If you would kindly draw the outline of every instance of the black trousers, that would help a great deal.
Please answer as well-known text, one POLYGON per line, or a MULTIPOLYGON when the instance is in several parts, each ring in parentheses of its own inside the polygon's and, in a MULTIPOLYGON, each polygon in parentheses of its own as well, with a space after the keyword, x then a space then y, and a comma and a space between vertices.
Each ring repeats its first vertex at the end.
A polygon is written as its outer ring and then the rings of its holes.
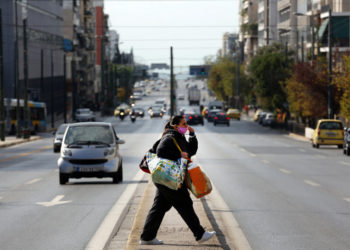
POLYGON ((155 196, 153 205, 148 214, 146 220, 141 237, 142 240, 151 240, 155 238, 164 216, 167 211, 173 206, 178 212, 193 233, 196 240, 201 239, 205 230, 200 224, 198 217, 195 212, 193 208, 193 203, 185 184, 179 190, 173 190, 159 184, 155 184, 157 188, 156 196, 155 196))

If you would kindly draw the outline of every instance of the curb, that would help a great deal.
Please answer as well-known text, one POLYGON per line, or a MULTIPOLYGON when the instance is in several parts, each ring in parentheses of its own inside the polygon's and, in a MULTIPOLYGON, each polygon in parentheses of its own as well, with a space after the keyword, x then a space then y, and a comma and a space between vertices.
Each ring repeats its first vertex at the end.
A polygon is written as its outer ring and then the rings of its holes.
POLYGON ((43 137, 39 136, 35 138, 26 139, 22 139, 17 141, 6 143, 5 141, 5 144, 1 145, 0 144, 0 148, 4 148, 20 144, 32 141, 34 141, 42 139, 42 138, 43 137))
POLYGON ((138 186, 139 182, 141 182, 145 175, 145 173, 139 171, 134 177, 132 181, 136 184, 128 184, 125 190, 113 206, 109 212, 105 217, 103 221, 93 236, 90 240, 84 250, 102 250, 107 249, 111 241, 123 222, 124 218, 128 211, 138 186))
POLYGON ((294 139, 301 141, 310 142, 311 139, 309 139, 304 136, 297 134, 293 133, 289 133, 288 136, 293 138, 294 139))

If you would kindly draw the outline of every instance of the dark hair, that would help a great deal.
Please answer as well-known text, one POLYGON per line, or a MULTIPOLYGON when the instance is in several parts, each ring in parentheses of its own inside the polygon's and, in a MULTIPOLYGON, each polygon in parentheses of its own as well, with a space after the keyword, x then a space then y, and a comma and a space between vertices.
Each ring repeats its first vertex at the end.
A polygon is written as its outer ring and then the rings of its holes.
POLYGON ((179 125, 182 119, 184 119, 184 117, 182 116, 175 116, 171 119, 171 123, 170 123, 172 126, 177 125, 179 125))
POLYGON ((174 117, 170 119, 171 120, 167 122, 164 128, 164 130, 162 136, 170 129, 174 129, 174 125, 179 125, 182 119, 184 119, 184 117, 180 116, 174 116, 174 117))

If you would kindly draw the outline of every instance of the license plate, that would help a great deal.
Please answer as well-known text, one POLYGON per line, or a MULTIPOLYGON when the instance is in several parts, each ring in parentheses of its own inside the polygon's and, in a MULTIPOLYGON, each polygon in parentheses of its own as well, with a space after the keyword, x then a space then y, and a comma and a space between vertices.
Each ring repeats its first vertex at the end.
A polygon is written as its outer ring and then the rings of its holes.
POLYGON ((336 136, 336 133, 332 132, 327 132, 326 135, 329 136, 336 136))
POLYGON ((74 167, 74 170, 77 172, 96 172, 100 171, 100 168, 88 167, 74 167))

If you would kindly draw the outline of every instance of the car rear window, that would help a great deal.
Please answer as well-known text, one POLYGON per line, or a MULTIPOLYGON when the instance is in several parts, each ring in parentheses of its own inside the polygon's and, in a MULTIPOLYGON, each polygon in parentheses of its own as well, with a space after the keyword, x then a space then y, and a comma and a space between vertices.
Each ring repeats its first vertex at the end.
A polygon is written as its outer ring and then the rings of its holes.
POLYGON ((342 123, 338 122, 322 122, 319 127, 321 129, 336 130, 340 130, 338 129, 342 130, 343 128, 342 123))
POLYGON ((113 144, 113 134, 109 126, 72 126, 74 127, 69 127, 67 134, 65 138, 65 144, 69 144, 73 143, 77 141, 94 141, 101 142, 109 144, 113 144))

